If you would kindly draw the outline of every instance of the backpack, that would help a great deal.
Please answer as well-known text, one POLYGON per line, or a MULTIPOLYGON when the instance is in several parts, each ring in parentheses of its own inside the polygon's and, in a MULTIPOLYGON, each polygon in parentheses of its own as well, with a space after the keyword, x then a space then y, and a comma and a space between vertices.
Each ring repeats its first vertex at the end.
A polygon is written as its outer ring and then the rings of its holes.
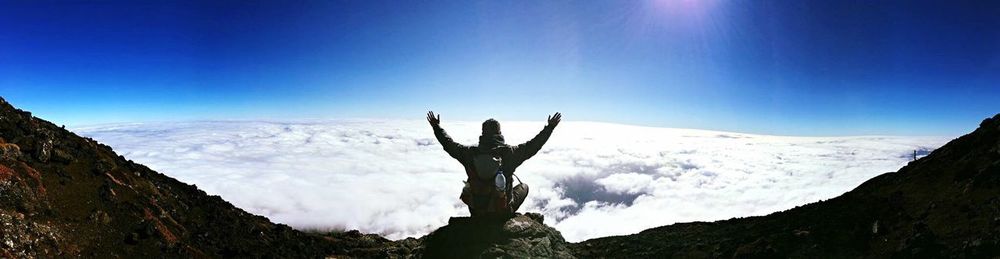
POLYGON ((474 167, 476 171, 476 175, 480 180, 487 181, 492 180, 496 180, 498 176, 502 176, 503 174, 501 167, 502 163, 502 159, 493 157, 491 154, 485 153, 474 155, 473 161, 474 167))
POLYGON ((480 153, 473 156, 473 166, 475 174, 470 175, 469 183, 471 188, 472 200, 472 206, 478 211, 486 213, 490 213, 503 212, 507 213, 511 212, 508 195, 509 190, 506 181, 506 177, 501 169, 502 163, 502 159, 495 157, 489 153, 480 153))

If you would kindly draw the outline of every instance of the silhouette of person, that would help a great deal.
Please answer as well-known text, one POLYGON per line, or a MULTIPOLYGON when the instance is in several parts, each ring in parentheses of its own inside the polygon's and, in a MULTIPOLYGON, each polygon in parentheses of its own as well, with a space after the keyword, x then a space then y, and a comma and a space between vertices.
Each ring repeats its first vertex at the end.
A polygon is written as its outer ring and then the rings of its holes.
POLYGON ((459 161, 464 166, 468 179, 459 198, 467 205, 473 217, 494 215, 499 216, 508 216, 513 214, 520 206, 526 198, 528 191, 528 186, 522 182, 513 187, 513 176, 517 167, 537 153, 545 143, 561 120, 561 113, 556 113, 548 117, 547 124, 535 137, 525 143, 514 146, 507 145, 502 134, 499 122, 491 118, 482 123, 482 132, 477 145, 468 146, 457 143, 450 137, 440 125, 440 115, 435 115, 432 111, 427 113, 427 119, 430 124, 437 139, 449 155, 459 161))

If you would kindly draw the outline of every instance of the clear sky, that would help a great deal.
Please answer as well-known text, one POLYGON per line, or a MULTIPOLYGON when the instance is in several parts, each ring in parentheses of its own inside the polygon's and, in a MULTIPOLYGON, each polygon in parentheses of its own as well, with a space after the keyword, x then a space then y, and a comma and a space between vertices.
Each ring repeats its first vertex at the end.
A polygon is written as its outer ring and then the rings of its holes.
POLYGON ((75 125, 116 122, 212 119, 369 118, 422 119, 427 109, 439 112, 444 120, 544 120, 549 112, 562 111, 567 119, 789 135, 843 135, 866 134, 959 135, 976 127, 979 121, 1000 111, 1000 1, 706 1, 664 0, 660 1, 450 1, 229 1, 8 1, 0 2, 0 97, 58 124, 75 125))

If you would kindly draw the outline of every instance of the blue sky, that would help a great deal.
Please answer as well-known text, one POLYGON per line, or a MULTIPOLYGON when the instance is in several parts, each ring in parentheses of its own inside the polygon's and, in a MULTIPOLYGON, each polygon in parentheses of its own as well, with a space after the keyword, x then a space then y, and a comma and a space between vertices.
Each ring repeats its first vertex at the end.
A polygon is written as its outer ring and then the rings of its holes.
POLYGON ((434 1, 310 1, 232 2, 162 1, 70 1, 62 2, 14 1, 0 3, 0 97, 57 124, 78 125, 115 122, 205 119, 389 118, 421 119, 427 109, 440 112, 444 120, 544 120, 547 114, 561 110, 567 119, 789 135, 846 135, 863 134, 960 135, 976 127, 979 121, 1000 111, 1000 3, 993 1, 786 1, 661 1, 510 2, 434 1))

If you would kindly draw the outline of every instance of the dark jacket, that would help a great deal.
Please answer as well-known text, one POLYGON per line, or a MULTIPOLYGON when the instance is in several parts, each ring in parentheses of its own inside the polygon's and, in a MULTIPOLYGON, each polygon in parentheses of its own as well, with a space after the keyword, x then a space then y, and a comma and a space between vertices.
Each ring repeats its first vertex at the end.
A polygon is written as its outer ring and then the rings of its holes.
POLYGON ((513 181, 512 176, 518 166, 538 152, 548 139, 554 130, 554 126, 550 125, 545 126, 542 131, 530 140, 522 144, 514 146, 510 146, 505 143, 502 134, 486 135, 481 135, 478 144, 474 146, 468 146, 456 143, 439 125, 433 125, 434 134, 445 150, 450 156, 458 160, 464 167, 469 178, 476 177, 473 161, 473 157, 481 152, 488 152, 498 155, 502 160, 501 168, 507 178, 508 190, 513 181))

